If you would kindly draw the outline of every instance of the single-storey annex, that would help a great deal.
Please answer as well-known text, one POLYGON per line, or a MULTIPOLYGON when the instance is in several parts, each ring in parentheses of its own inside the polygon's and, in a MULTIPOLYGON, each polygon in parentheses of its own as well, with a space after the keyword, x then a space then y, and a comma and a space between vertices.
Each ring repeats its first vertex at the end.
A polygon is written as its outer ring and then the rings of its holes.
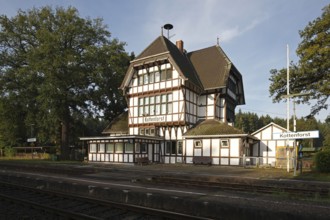
MULTIPOLYGON (((274 133, 281 133, 288 132, 287 129, 280 126, 272 122, 271 123, 263 127, 256 131, 251 134, 255 137, 261 141, 253 143, 253 150, 251 155, 255 157, 261 157, 263 161, 260 163, 269 165, 273 167, 284 168, 287 166, 287 152, 289 152, 289 157, 292 158, 292 154, 294 147, 294 140, 278 140, 274 139, 274 133)), ((293 167, 293 162, 294 161, 290 160, 290 167, 293 167)))
POLYGON ((219 46, 217 45, 191 52, 187 52, 184 48, 184 43, 181 39, 174 44, 167 38, 161 35, 157 38, 139 55, 131 62, 121 86, 124 95, 127 101, 127 110, 111 122, 100 137, 85 137, 79 138, 88 143, 88 161, 93 162, 105 162, 134 163, 140 158, 146 158, 153 163, 193 163, 194 158, 201 157, 207 158, 213 165, 242 165, 243 155, 252 155, 254 145, 258 143, 258 138, 247 134, 233 127, 236 106, 245 104, 242 75, 219 46))

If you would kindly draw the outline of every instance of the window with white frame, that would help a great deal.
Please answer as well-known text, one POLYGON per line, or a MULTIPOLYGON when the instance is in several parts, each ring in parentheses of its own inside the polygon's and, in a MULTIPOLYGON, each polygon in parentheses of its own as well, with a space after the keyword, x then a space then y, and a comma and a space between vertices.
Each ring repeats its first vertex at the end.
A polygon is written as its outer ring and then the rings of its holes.
POLYGON ((140 149, 141 153, 146 153, 147 151, 147 144, 145 143, 141 143, 140 145, 140 149))
POLYGON ((125 143, 125 153, 133 153, 134 146, 133 143, 125 143))
POLYGON ((92 143, 91 145, 90 143, 90 153, 96 153, 97 151, 97 144, 96 143, 92 143))
POLYGON ((138 108, 139 110, 138 115, 140 116, 161 115, 171 114, 173 111, 173 97, 172 93, 168 93, 166 94, 158 95, 154 96, 150 96, 141 98, 139 98, 138 103, 139 104, 138 108))
POLYGON ((165 144, 165 154, 170 155, 175 155, 177 152, 177 145, 176 141, 166 141, 165 144))
POLYGON ((106 152, 109 153, 113 153, 114 151, 114 143, 107 143, 106 146, 106 152))
POLYGON ((124 145, 124 143, 116 143, 115 146, 115 153, 123 153, 124 145))
POLYGON ((135 143, 135 151, 136 153, 140 153, 140 143, 135 143))
POLYGON ((183 151, 183 142, 182 141, 178 141, 177 144, 177 153, 178 155, 182 155, 183 151))
POLYGON ((99 145, 98 143, 98 153, 104 153, 105 151, 105 144, 104 143, 100 143, 99 145))
POLYGON ((143 71, 145 72, 144 74, 140 74, 138 78, 138 84, 140 85, 144 85, 162 81, 171 80, 173 76, 173 71, 172 67, 170 67, 160 71, 155 68, 155 70, 151 71, 143 71))
POLYGON ((221 140, 221 147, 229 147, 229 141, 227 140, 221 140))
POLYGON ((194 143, 194 147, 197 148, 201 148, 202 146, 202 141, 200 140, 195 140, 194 143))

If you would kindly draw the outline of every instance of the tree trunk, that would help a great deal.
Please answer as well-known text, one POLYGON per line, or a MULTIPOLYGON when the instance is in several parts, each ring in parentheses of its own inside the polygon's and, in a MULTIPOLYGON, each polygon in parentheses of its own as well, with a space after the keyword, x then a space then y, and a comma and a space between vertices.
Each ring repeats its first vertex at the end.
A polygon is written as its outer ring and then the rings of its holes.
POLYGON ((69 138, 69 124, 70 124, 68 120, 63 120, 61 124, 61 157, 59 157, 63 160, 69 160, 70 158, 69 138))

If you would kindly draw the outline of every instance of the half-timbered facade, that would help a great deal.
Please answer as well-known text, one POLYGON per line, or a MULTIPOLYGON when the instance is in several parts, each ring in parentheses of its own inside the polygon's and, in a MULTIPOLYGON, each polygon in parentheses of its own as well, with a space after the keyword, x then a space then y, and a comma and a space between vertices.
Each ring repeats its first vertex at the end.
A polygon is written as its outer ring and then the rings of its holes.
POLYGON ((254 137, 239 132, 231 126, 235 119, 235 106, 245 104, 242 77, 240 73, 218 45, 187 53, 184 49, 183 41, 178 41, 174 44, 164 36, 159 36, 138 56, 131 62, 121 86, 124 95, 127 101, 127 111, 106 128, 102 137, 86 138, 80 138, 88 141, 90 161, 126 162, 136 162, 137 157, 147 157, 151 162, 170 163, 191 163, 194 156, 207 155, 212 158, 212 163, 220 165, 240 165, 240 159, 249 143, 253 142, 254 137), (212 120, 216 134, 198 133, 200 125, 209 124, 212 120), (201 141, 201 145, 196 144, 195 138, 201 141), (119 128, 120 123, 124 128, 119 128))
MULTIPOLYGON (((273 133, 281 133, 288 132, 287 129, 280 126, 272 122, 267 125, 250 134, 261 141, 254 143, 253 147, 252 156, 261 157, 263 161, 260 163, 274 167, 281 168, 285 168, 287 165, 287 151, 290 154, 289 157, 292 158, 292 153, 294 144, 294 140, 288 140, 290 141, 282 140, 277 140, 273 138, 273 133), (290 150, 288 151, 288 146, 290 150)), ((294 166, 293 165, 291 159, 290 161, 290 167, 294 166)))

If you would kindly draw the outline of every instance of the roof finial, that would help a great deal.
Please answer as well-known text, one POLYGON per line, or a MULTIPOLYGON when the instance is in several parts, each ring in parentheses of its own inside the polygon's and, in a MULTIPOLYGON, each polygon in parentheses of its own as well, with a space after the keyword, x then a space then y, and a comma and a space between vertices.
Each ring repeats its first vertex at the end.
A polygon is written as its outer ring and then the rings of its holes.
POLYGON ((217 46, 219 46, 219 36, 217 36, 217 46))

